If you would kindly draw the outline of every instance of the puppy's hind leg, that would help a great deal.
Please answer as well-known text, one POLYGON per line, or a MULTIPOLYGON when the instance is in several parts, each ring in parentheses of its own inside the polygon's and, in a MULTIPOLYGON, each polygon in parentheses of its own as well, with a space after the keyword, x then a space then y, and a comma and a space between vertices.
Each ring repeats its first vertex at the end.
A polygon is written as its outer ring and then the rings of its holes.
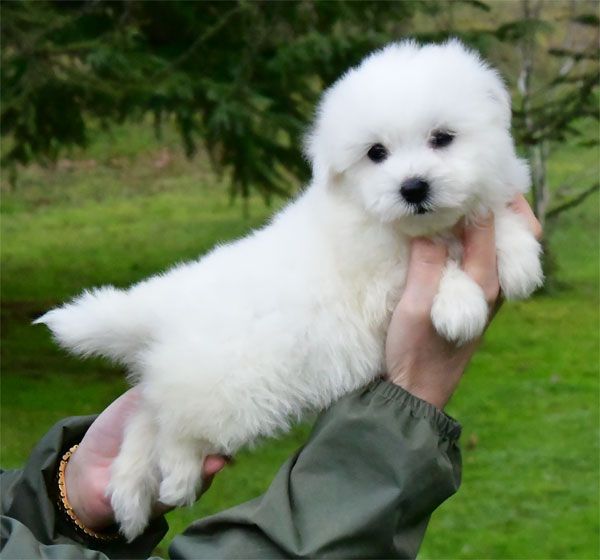
POLYGON ((152 507, 157 498, 159 485, 159 475, 155 451, 157 431, 151 410, 148 405, 142 402, 139 408, 129 420, 126 429, 120 452, 112 466, 111 478, 108 491, 116 519, 120 526, 120 530, 129 542, 142 533, 150 518, 152 507))

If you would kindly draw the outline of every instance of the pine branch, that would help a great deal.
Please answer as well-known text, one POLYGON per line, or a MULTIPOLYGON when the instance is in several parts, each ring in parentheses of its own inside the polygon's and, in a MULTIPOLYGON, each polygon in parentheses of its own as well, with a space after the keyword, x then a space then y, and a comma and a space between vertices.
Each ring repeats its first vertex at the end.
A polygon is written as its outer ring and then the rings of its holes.
POLYGON ((166 67, 155 73, 150 80, 151 83, 163 77, 171 72, 186 61, 201 45, 207 41, 223 28, 232 17, 246 8, 245 3, 239 3, 233 8, 224 13, 212 26, 202 32, 189 47, 166 67))
POLYGON ((556 217, 560 214, 569 209, 577 206, 583 202, 587 198, 592 194, 600 189, 600 183, 596 183, 590 187, 582 192, 577 196, 570 200, 548 211, 546 215, 546 219, 551 219, 556 217))

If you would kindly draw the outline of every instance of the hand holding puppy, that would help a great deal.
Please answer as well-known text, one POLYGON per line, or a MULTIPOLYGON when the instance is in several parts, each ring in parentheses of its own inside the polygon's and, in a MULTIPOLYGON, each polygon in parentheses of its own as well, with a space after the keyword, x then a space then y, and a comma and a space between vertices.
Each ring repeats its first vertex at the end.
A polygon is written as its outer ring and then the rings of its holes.
MULTIPOLYGON (((140 388, 133 388, 122 395, 107 407, 93 423, 67 464, 65 479, 68 499, 78 519, 88 528, 100 532, 115 522, 115 516, 107 491, 112 465, 119 452, 128 420, 139 406, 140 388)), ((204 480, 203 491, 207 490, 215 474, 224 468, 227 462, 226 458, 210 454, 201 466, 204 480)), ((173 508, 157 502, 153 509, 156 516, 162 514, 173 508)))
MULTIPOLYGON (((440 281, 447 262, 447 249, 445 245, 422 238, 417 238, 412 241, 410 261, 405 291, 392 317, 386 340, 386 364, 389 379, 409 392, 441 409, 446 405, 458 385, 467 365, 480 342, 479 338, 458 346, 439 335, 430 318, 440 281)), ((482 290, 488 303, 491 317, 498 307, 500 286, 497 263, 494 216, 490 215, 485 219, 465 227, 462 237, 463 245, 463 270, 482 290)), ((523 218, 538 241, 542 234, 541 226, 523 195, 518 195, 510 205, 511 210, 523 218)))

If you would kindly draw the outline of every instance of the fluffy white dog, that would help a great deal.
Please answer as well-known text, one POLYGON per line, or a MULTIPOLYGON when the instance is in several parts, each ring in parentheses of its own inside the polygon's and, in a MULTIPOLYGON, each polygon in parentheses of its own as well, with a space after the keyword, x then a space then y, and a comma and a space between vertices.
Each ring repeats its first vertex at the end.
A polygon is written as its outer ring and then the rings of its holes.
POLYGON ((130 540, 144 529, 154 500, 174 505, 192 504, 201 484, 200 464, 207 453, 233 454, 243 445, 278 432, 308 409, 319 409, 384 372, 385 331, 405 281, 410 236, 439 236, 451 245, 450 257, 431 314, 434 326, 441 335, 459 344, 481 335, 488 318, 488 305, 481 288, 460 269, 460 245, 449 232, 458 221, 491 209, 495 215, 499 276, 503 295, 509 299, 526 297, 541 284, 540 247, 523 221, 507 209, 507 202, 530 185, 527 165, 516 156, 510 132, 510 97, 497 73, 457 41, 440 45, 394 44, 373 54, 343 76, 324 94, 306 149, 314 170, 311 184, 267 226, 235 242, 219 247, 199 260, 179 266, 124 290, 105 287, 88 292, 37 320, 48 325, 61 345, 81 355, 104 355, 126 365, 134 381, 142 387, 142 404, 127 426, 123 446, 112 470, 111 501, 123 532, 130 540))

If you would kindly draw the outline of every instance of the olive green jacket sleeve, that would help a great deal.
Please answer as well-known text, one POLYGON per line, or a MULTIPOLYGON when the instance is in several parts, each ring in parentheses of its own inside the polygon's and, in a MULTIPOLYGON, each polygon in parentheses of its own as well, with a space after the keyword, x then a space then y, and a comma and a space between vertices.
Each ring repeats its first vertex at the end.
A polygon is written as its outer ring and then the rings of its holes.
POLYGON ((166 533, 169 526, 163 518, 153 521, 147 531, 130 544, 123 539, 107 543, 89 540, 77 531, 58 506, 58 490, 57 471, 62 454, 75 444, 79 443, 96 416, 72 417, 59 422, 45 435, 32 452, 24 469, 4 472, 0 475, 0 487, 1 511, 0 528, 1 548, 0 557, 8 559, 33 559, 44 558, 61 559, 147 558, 166 533))
MULTIPOLYGON (((416 556, 430 516, 434 509, 457 490, 460 480, 460 455, 457 445, 460 429, 456 422, 435 408, 388 382, 376 381, 367 387, 343 397, 319 418, 306 445, 283 465, 267 492, 259 498, 197 522, 174 539, 169 551, 172 558, 305 558, 309 557, 362 558, 410 558, 416 556)), ((3 497, 2 556, 8 558, 97 558, 126 556, 137 557, 150 553, 150 548, 161 536, 164 527, 154 527, 129 546, 121 542, 95 553, 89 552, 90 543, 80 544, 59 524, 43 472, 54 473, 60 451, 69 445, 57 442, 56 427, 43 441, 48 440, 43 453, 38 446, 27 466, 7 488, 9 509, 3 497), (28 471, 31 479, 29 493, 20 488, 28 471), (75 548, 55 551, 55 546, 75 548)), ((60 426, 72 426, 73 418, 60 426)))

